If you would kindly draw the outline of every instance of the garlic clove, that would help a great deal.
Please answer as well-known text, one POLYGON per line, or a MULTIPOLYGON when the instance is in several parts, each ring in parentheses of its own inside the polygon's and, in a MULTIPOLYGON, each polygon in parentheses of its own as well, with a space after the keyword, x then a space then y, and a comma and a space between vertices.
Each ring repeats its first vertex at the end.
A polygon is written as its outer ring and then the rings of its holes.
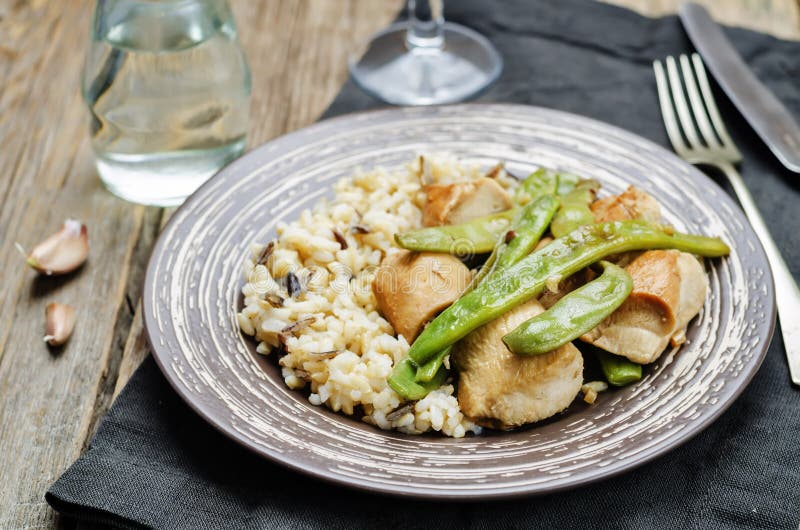
POLYGON ((87 231, 86 226, 79 221, 72 219, 67 219, 60 230, 37 245, 26 257, 27 264, 41 273, 48 275, 57 275, 64 274, 74 271, 84 263, 87 258, 89 250, 87 231))
POLYGON ((53 302, 48 304, 45 311, 45 317, 46 321, 44 341, 51 346, 59 346, 65 343, 69 338, 74 328, 76 319, 75 310, 72 306, 53 302))

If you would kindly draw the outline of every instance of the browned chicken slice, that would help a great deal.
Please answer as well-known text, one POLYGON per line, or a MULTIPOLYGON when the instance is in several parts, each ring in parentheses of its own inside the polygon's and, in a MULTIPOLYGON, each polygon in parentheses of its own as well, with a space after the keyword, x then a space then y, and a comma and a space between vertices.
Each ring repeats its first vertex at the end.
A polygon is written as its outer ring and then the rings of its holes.
POLYGON ((567 408, 577 395, 582 384, 583 360, 579 351, 570 343, 548 353, 532 356, 522 356, 511 353, 500 339, 523 322, 544 311, 537 301, 530 301, 472 332, 454 346, 451 357, 459 372, 458 395, 459 405, 463 413, 481 425, 502 429, 508 429, 547 418, 567 408))
POLYGON ((699 312, 704 305, 708 289, 708 277, 701 261, 691 254, 679 252, 680 256, 677 261, 681 282, 679 299, 680 301, 676 318, 676 326, 670 339, 671 345, 676 346, 682 344, 686 341, 686 332, 688 324, 699 312))
POLYGON ((403 250, 396 253, 386 256, 376 274, 372 287, 376 297, 379 311, 390 323, 397 333, 402 334, 409 343, 413 341, 427 322, 459 298, 471 279, 471 272, 460 260, 448 254, 424 252, 420 253, 403 250))
POLYGON ((657 201, 650 195, 634 186, 629 186, 626 191, 619 195, 601 198, 592 203, 591 208, 597 222, 629 220, 637 219, 656 223, 661 221, 661 209, 657 201))
POLYGON ((423 226, 437 226, 463 223, 476 218, 489 215, 510 209, 513 205, 511 198, 507 192, 494 180, 486 177, 481 177, 473 181, 431 185, 425 186, 426 200, 423 206, 423 226))
MULTIPOLYGON (((622 194, 599 199, 591 205, 591 209, 595 216, 595 222, 602 222, 632 220, 642 220, 657 223, 661 223, 661 208, 657 201, 647 193, 634 186, 629 186, 622 194)), ((625 267, 633 261, 641 252, 635 251, 609 256, 605 258, 621 267, 625 267)))
POLYGON ((692 255, 674 250, 655 250, 642 253, 625 268, 633 279, 633 289, 628 299, 596 328, 583 335, 581 339, 609 352, 623 356, 634 362, 645 364, 655 361, 671 341, 675 345, 684 342, 687 323, 702 309, 708 287, 707 277, 700 261, 692 255))

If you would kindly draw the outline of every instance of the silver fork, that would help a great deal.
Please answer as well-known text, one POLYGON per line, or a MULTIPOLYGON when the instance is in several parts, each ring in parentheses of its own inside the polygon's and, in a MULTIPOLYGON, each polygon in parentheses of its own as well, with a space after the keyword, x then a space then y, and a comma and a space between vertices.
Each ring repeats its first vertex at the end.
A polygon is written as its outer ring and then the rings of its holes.
POLYGON ((693 54, 690 61, 686 55, 680 55, 680 70, 674 57, 666 57, 666 74, 662 62, 657 60, 653 62, 662 114, 668 135, 675 151, 682 158, 691 164, 712 166, 720 170, 729 180, 751 224, 765 249, 775 280, 776 299, 782 334, 791 376, 793 383, 800 386, 800 291, 767 228, 751 195, 735 167, 743 158, 726 130, 713 97, 703 63, 698 54, 693 54), (687 102, 684 92, 689 95, 687 102))

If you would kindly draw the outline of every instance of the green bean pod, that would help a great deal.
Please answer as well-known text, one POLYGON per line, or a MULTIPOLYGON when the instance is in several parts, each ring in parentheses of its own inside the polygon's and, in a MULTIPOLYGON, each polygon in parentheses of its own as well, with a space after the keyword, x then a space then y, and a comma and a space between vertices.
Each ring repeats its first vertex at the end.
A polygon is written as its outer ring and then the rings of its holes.
POLYGON ((605 377, 609 384, 616 386, 623 386, 638 381, 642 378, 642 365, 631 361, 624 357, 597 350, 596 354, 605 377))
POLYGON ((557 189, 557 195, 564 196, 571 192, 576 186, 579 182, 583 180, 581 176, 574 174, 561 172, 563 173, 559 173, 559 179, 557 189))
POLYGON ((419 400, 426 396, 429 392, 438 388, 446 381, 449 372, 444 366, 440 366, 435 375, 430 381, 424 382, 415 381, 417 369, 416 365, 409 359, 402 359, 395 367, 387 380, 388 385, 399 395, 406 400, 419 400))
POLYGON ((623 303, 632 290, 633 282, 630 276, 624 269, 606 261, 600 261, 604 271, 599 277, 566 295, 546 311, 528 320, 503 337, 503 341, 512 353, 524 355, 535 355, 549 352, 577 338, 594 328, 623 303))
POLYGON ((436 354, 465 336, 472 331, 541 293, 547 282, 564 278, 609 255, 627 251, 672 248, 707 257, 717 257, 729 254, 729 247, 717 238, 676 233, 667 228, 641 221, 628 220, 603 223, 585 226, 555 240, 540 250, 529 255, 514 265, 491 275, 470 292, 464 295, 428 324, 409 349, 409 358, 419 365, 424 364, 436 354))
POLYGON ((471 283, 471 289, 482 281, 489 273, 513 265, 530 253, 534 248, 547 228, 559 206, 559 201, 554 195, 550 194, 540 197, 523 207, 511 223, 506 233, 500 236, 492 253, 471 283))
POLYGON ((515 208, 495 214, 475 219, 464 224, 432 227, 424 228, 395 235, 395 240, 400 247, 414 251, 438 252, 456 254, 486 253, 492 251, 498 238, 506 232, 511 221, 519 210, 515 208))
POLYGON ((555 195, 558 189, 560 176, 558 172, 545 168, 539 168, 522 181, 517 188, 515 193, 514 200, 517 204, 524 205, 529 203, 544 195, 555 195))
POLYGON ((590 180, 583 180, 576 185, 574 189, 561 198, 561 207, 553 220, 550 228, 554 237, 561 237, 581 226, 592 224, 594 223, 594 216, 590 208, 591 203, 595 200, 597 189, 601 186, 596 181, 590 180))
POLYGON ((450 346, 437 354, 433 358, 423 365, 418 367, 416 370, 415 381, 423 383, 432 381, 439 372, 439 370, 442 365, 444 360, 451 352, 452 346, 450 346))
POLYGON ((513 265, 529 254, 535 247, 548 227, 559 206, 559 201, 553 194, 547 194, 539 197, 524 208, 511 224, 509 228, 513 233, 511 238, 501 238, 502 247, 498 252, 495 269, 503 268, 513 265))

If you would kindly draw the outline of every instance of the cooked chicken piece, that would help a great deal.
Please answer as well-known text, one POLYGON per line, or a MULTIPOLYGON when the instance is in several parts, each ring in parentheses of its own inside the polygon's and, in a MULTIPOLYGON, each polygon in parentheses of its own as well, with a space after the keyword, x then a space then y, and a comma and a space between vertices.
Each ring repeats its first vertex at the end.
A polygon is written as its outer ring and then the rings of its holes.
POLYGON ((459 373, 458 392, 457 396, 461 410, 469 417, 481 425, 502 429, 508 429, 547 418, 567 408, 577 395, 582 384, 583 360, 579 351, 570 343, 546 354, 531 356, 522 356, 511 353, 502 341, 502 337, 527 320, 544 311, 537 301, 530 301, 472 332, 454 346, 451 357, 459 373))
POLYGON ((628 299, 596 328, 583 335, 581 339, 609 352, 623 356, 634 362, 645 364, 655 361, 671 341, 674 346, 685 341, 686 324, 702 309, 708 287, 708 282, 702 263, 693 255, 673 250, 655 250, 644 252, 625 268, 633 280, 633 289, 628 299))
POLYGON ((685 342, 688 323, 697 315, 704 305, 708 289, 708 277, 701 261, 693 255, 679 252, 677 263, 681 280, 679 299, 680 300, 676 318, 677 323, 670 340, 671 346, 677 346, 685 342))
POLYGON ((660 206, 652 196, 634 186, 629 186, 626 191, 619 195, 601 198, 592 203, 591 209, 595 216, 596 222, 618 221, 635 219, 653 222, 661 222, 661 211, 660 206))
POLYGON ((391 324, 397 333, 402 334, 409 343, 413 341, 427 322, 459 298, 471 279, 471 272, 460 260, 448 254, 424 252, 420 253, 403 250, 396 253, 386 256, 376 274, 372 287, 376 297, 379 311, 391 324))
MULTIPOLYGON (((630 186, 622 194, 599 199, 592 203, 591 209, 595 216, 595 222, 634 220, 642 220, 656 223, 661 222, 661 209, 657 201, 650 195, 634 186, 630 186)), ((634 251, 608 256, 606 259, 623 268, 630 264, 642 252, 634 251)))
POLYGON ((425 185, 426 201, 423 207, 423 226, 437 226, 463 223, 476 218, 489 215, 510 209, 513 205, 511 198, 507 192, 494 180, 486 177, 481 177, 473 181, 439 185, 425 185))

